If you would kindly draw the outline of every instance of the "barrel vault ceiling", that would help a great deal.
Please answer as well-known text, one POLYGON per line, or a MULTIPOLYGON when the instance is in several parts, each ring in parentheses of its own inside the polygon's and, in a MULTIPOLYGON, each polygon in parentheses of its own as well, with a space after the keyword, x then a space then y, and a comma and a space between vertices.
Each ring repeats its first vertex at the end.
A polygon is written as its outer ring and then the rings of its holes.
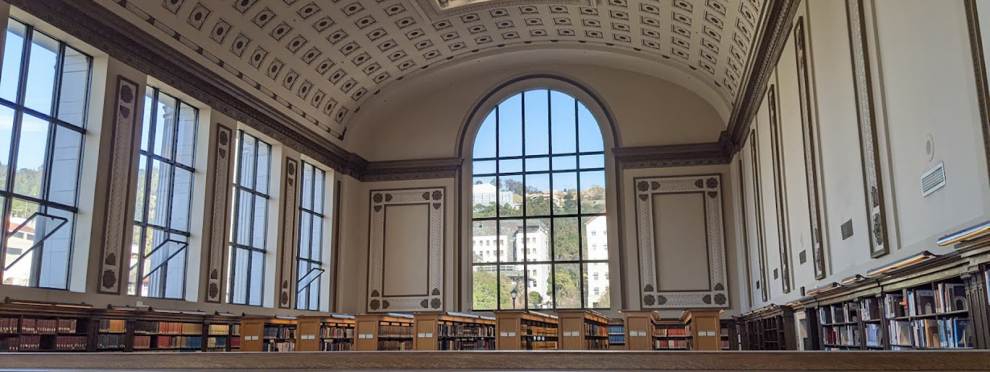
POLYGON ((374 95, 417 72, 468 60, 478 52, 496 53, 499 48, 513 47, 528 48, 588 44, 637 56, 678 69, 709 86, 728 106, 735 102, 766 7, 764 0, 287 0, 97 0, 103 6, 302 123, 330 139, 343 140, 351 117, 374 95))

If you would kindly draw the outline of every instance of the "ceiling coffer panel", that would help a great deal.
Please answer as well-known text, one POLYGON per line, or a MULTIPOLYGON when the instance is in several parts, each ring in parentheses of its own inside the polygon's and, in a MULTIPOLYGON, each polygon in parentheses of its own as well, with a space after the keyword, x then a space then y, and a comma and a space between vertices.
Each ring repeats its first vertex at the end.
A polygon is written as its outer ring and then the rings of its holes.
POLYGON ((330 138, 342 139, 351 117, 361 109, 361 104, 390 84, 416 72, 463 60, 476 53, 511 46, 538 48, 542 45, 590 44, 634 54, 679 69, 713 88, 730 105, 736 100, 765 8, 765 0, 569 0, 547 1, 495 0, 159 0, 132 1, 103 0, 99 3, 289 115, 330 138))

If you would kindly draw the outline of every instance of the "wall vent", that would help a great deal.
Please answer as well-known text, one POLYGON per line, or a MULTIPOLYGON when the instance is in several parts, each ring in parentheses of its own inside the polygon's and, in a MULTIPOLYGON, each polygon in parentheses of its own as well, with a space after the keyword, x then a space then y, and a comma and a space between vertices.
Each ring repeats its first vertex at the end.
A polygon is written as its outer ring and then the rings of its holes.
POLYGON ((854 233, 852 220, 850 219, 849 219, 841 225, 841 235, 843 240, 845 240, 853 236, 854 233))
POLYGON ((922 195, 926 197, 944 187, 946 183, 946 177, 944 167, 944 163, 941 162, 933 168, 925 172, 921 177, 921 183, 922 195))

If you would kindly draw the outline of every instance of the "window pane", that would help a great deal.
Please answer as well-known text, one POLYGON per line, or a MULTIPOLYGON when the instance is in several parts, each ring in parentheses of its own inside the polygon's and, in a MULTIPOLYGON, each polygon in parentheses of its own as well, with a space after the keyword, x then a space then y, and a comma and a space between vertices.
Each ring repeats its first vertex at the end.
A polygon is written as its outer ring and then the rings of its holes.
POLYGON ((12 19, 8 19, 8 23, 3 54, 2 76, 0 76, 0 97, 12 102, 16 102, 18 85, 23 52, 24 40, 26 32, 26 26, 12 19))
POLYGON ((264 194, 267 194, 269 189, 269 176, 271 164, 271 146, 259 140, 258 143, 258 158, 256 172, 256 182, 255 190, 264 194))
POLYGON ((242 245, 251 245, 251 218, 254 213, 254 200, 253 195, 247 191, 240 190, 238 193, 237 209, 234 229, 236 230, 236 243, 242 245))
POLYGON ((248 188, 253 188, 254 186, 256 151, 257 141, 252 137, 241 132, 241 140, 239 144, 240 151, 240 155, 238 159, 239 165, 238 184, 248 188))
POLYGON ((322 253, 324 241, 323 238, 323 226, 324 220, 318 216, 313 216, 312 226, 313 230, 312 238, 310 242, 311 258, 316 261, 323 261, 322 253))
POLYGON ((552 168, 554 171, 565 170, 573 170, 577 168, 577 156, 554 156, 552 162, 552 168))
POLYGON ((47 147, 49 130, 49 123, 26 113, 23 116, 22 121, 15 178, 14 191, 19 194, 36 198, 41 197, 41 187, 44 175, 45 151, 47 147))
POLYGON ((134 207, 134 222, 141 222, 145 221, 144 212, 145 203, 148 197, 146 191, 146 175, 148 171, 147 168, 147 157, 144 155, 140 155, 138 162, 138 173, 136 185, 136 201, 134 207))
POLYGON ((73 213, 55 208, 47 208, 47 216, 39 216, 34 219, 36 232, 34 234, 35 241, 42 244, 42 258, 39 270, 40 271, 38 287, 49 288, 66 289, 68 285, 69 261, 71 251, 74 217, 73 213))
POLYGON ((488 177, 475 177, 473 182, 472 191, 473 213, 474 218, 495 217, 495 213, 497 189, 495 185, 495 176, 488 177))
POLYGON ((581 152, 595 152, 604 150, 603 142, 603 138, 600 127, 594 117, 583 103, 578 102, 578 139, 581 152))
POLYGON ((554 255, 556 260, 579 260, 578 221, 578 217, 569 217, 565 218, 553 218, 553 245, 554 255))
POLYGON ((314 168, 314 191, 313 210, 318 213, 325 214, 326 205, 325 204, 326 189, 325 185, 327 179, 326 172, 318 168, 314 168))
POLYGON ((530 174, 526 175, 526 189, 527 193, 526 208, 526 215, 531 216, 550 215, 550 174, 546 173, 544 174, 530 174))
POLYGON ((507 160, 499 160, 499 173, 518 173, 523 171, 523 163, 522 159, 511 159, 507 160))
POLYGON ((14 111, 6 107, 0 106, 0 189, 7 190, 7 173, 11 149, 11 143, 13 128, 13 123, 14 111))
POLYGON ((530 264, 526 266, 527 274, 527 306, 531 309, 548 309, 552 308, 551 276, 551 264, 530 264))
POLYGON ((53 99, 55 91, 55 77, 57 65, 59 42, 39 32, 33 32, 29 60, 27 80, 25 89, 24 106, 42 113, 51 115, 53 99))
POLYGON ((152 127, 156 124, 153 123, 154 99, 155 89, 146 89, 145 94, 144 110, 142 120, 142 134, 140 148, 143 151, 149 151, 149 146, 150 146, 152 127))
POLYGON ((604 168, 604 155, 598 154, 600 155, 586 155, 580 156, 579 160, 581 169, 604 168))
POLYGON ((472 164, 473 170, 473 174, 492 174, 496 173, 496 161, 492 160, 493 161, 476 161, 472 164))
POLYGON ((172 200, 169 196, 172 175, 170 171, 172 169, 168 165, 158 160, 152 160, 151 181, 148 190, 148 223, 164 226, 167 224, 168 211, 172 200))
POLYGON ((189 225, 190 209, 193 181, 193 174, 185 169, 174 167, 174 185, 171 204, 171 227, 177 230, 189 232, 190 228, 189 225))
POLYGON ((191 167, 193 166, 195 151, 195 143, 198 111, 194 108, 186 104, 181 104, 177 133, 176 144, 176 153, 175 158, 178 163, 191 167))
POLYGON ((501 265, 499 272, 499 307, 502 309, 521 309, 525 308, 525 301, 524 297, 526 293, 524 273, 524 265, 501 265))
POLYGON ((586 294, 585 299, 585 306, 592 308, 610 308, 610 297, 608 267, 608 263, 587 263, 584 267, 585 276, 584 289, 586 294))
POLYGON ((496 114, 494 109, 483 121, 474 143, 473 156, 475 158, 492 158, 496 156, 496 114))
POLYGON ((526 219, 526 245, 527 261, 536 261, 547 262, 551 260, 550 235, 550 219, 526 219))
POLYGON ((499 214, 501 217, 522 216, 523 182, 523 175, 513 175, 511 176, 499 176, 499 188, 498 192, 499 204, 499 214))
POLYGON ((246 303, 247 295, 247 283, 248 273, 249 251, 242 249, 234 249, 235 254, 231 261, 235 263, 232 271, 233 279, 230 285, 232 290, 232 298, 231 302, 241 304, 246 303))
POLYGON ((266 245, 267 215, 268 208, 267 199, 260 196, 254 196, 254 211, 253 220, 254 224, 253 228, 251 245, 255 248, 264 249, 266 245))
POLYGON ((577 173, 569 172, 567 173, 561 173, 553 174, 553 210, 554 214, 573 214, 577 213, 577 173))
POLYGON ((541 155, 548 154, 549 140, 548 107, 548 90, 534 90, 525 92, 525 131, 526 155, 541 155))
POLYGON ((527 158, 525 164, 525 169, 527 172, 548 171, 550 165, 550 161, 548 157, 540 157, 538 158, 527 158))
POLYGON ((554 275, 556 302, 557 308, 577 308, 581 307, 581 296, 580 289, 581 281, 579 264, 554 264, 554 275))
POLYGON ((492 265, 480 265, 473 267, 472 280, 473 278, 472 293, 472 309, 477 310, 492 310, 496 309, 496 293, 497 289, 496 272, 496 266, 492 265))
POLYGON ((553 91, 550 93, 551 107, 551 123, 552 153, 557 154, 573 153, 576 152, 576 134, 575 99, 561 92, 553 91))
POLYGON ((522 220, 513 219, 515 220, 503 220, 499 221, 499 238, 500 262, 520 262, 524 260, 523 230, 522 229, 523 224, 522 220))
POLYGON ((312 210, 313 208, 312 198, 313 194, 313 167, 304 162, 302 165, 302 178, 301 185, 300 206, 305 209, 312 210))
POLYGON ((63 127, 56 127, 51 164, 51 177, 48 190, 49 200, 63 204, 72 206, 76 205, 77 188, 83 138, 83 134, 63 127))
POLYGON ((608 260, 607 221, 606 216, 597 216, 595 217, 583 217, 581 229, 582 239, 582 254, 585 260, 608 260))
POLYGON ((251 275, 251 281, 249 294, 250 298, 249 304, 261 306, 264 277, 264 253, 260 252, 252 252, 251 275))
POLYGON ((89 85, 89 57, 70 47, 66 47, 63 62, 58 110, 59 119, 79 127, 84 127, 89 85))
POLYGON ((312 240, 311 231, 312 223, 312 215, 306 211, 300 214, 299 229, 299 241, 298 258, 310 259, 310 243, 312 240))
POLYGON ((136 295, 137 285, 137 278, 139 266, 141 262, 140 254, 142 251, 142 245, 143 241, 142 234, 145 229, 140 226, 133 226, 132 231, 132 238, 129 261, 128 289, 127 290, 128 295, 136 295))
POLYGON ((516 95, 511 97, 499 105, 498 110, 498 157, 522 156, 522 114, 521 95, 516 95))
POLYGON ((177 118, 177 103, 176 99, 163 93, 159 92, 158 97, 158 103, 156 109, 156 121, 154 137, 154 153, 168 159, 174 159, 173 146, 175 139, 175 126, 177 118))
POLYGON ((473 257, 472 262, 477 263, 481 263, 496 262, 498 255, 498 248, 496 228, 496 221, 474 221, 472 225, 472 247, 473 257))
POLYGON ((605 191, 605 175, 604 171, 592 171, 588 172, 580 172, 581 193, 580 197, 581 201, 581 213, 602 213, 606 212, 605 202, 606 198, 605 191))

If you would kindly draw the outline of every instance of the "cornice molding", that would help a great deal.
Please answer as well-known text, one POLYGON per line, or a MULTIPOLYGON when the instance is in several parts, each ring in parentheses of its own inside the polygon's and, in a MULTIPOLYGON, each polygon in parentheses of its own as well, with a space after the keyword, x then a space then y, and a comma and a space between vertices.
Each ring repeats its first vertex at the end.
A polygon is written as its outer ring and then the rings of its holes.
POLYGON ((418 179, 447 178, 451 178, 455 177, 463 162, 461 158, 437 158, 435 159, 422 159, 391 161, 379 161, 367 163, 358 179, 363 182, 380 181, 411 180, 418 179))
POLYGON ((756 52, 753 56, 753 63, 743 80, 745 85, 735 104, 727 128, 720 137, 720 142, 724 143, 730 150, 730 157, 740 150, 744 144, 753 118, 757 113, 762 96, 766 89, 769 78, 775 68, 789 34, 790 28, 802 0, 770 0, 769 7, 767 11, 765 26, 758 42, 754 47, 756 52))
POLYGON ((717 142, 707 143, 634 147, 615 148, 612 151, 616 160, 622 169, 654 168, 726 164, 731 160, 731 154, 726 147, 717 142))

